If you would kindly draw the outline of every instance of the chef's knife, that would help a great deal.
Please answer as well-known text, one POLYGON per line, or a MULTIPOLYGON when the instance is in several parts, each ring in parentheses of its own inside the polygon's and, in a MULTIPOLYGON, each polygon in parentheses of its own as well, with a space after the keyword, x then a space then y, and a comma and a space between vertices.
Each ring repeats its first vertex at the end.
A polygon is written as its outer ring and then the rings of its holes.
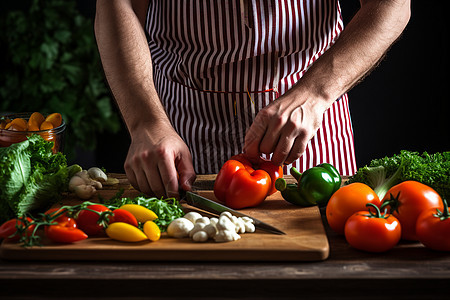
POLYGON ((255 228, 271 233, 276 234, 285 234, 284 232, 270 225, 250 216, 237 211, 230 208, 221 204, 189 191, 180 191, 180 199, 186 201, 190 205, 197 208, 207 211, 214 214, 219 215, 223 212, 229 212, 233 215, 237 217, 247 217, 253 220, 253 224, 255 225, 255 228))

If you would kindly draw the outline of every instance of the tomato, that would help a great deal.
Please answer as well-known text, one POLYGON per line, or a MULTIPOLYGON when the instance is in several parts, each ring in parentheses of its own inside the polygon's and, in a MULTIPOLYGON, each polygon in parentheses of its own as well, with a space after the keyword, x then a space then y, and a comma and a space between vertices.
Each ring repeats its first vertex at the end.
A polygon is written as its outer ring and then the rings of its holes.
POLYGON ((120 208, 118 209, 113 210, 113 214, 110 219, 111 219, 109 223, 122 222, 127 223, 134 226, 138 227, 138 221, 137 221, 135 216, 130 212, 126 210, 120 208))
POLYGON ((143 223, 147 221, 152 221, 158 218, 158 216, 151 210, 143 206, 135 204, 126 204, 122 206, 121 205, 120 209, 125 210, 129 212, 136 218, 138 222, 142 222, 143 223))
POLYGON ((87 235, 92 236, 99 235, 103 233, 107 223, 106 214, 101 220, 99 213, 106 212, 111 212, 106 206, 100 204, 96 204, 87 206, 87 210, 81 210, 78 215, 76 219, 78 226, 78 228, 85 232, 87 235))
POLYGON ((58 222, 58 224, 54 225, 46 226, 45 231, 47 237, 52 241, 58 243, 72 243, 86 239, 89 236, 81 230, 77 228, 75 220, 66 216, 66 220, 58 222))
POLYGON ((419 240, 416 234, 416 224, 418 216, 424 211, 431 208, 436 208, 443 209, 442 199, 435 190, 428 186, 416 181, 405 181, 392 187, 386 194, 382 201, 382 208, 386 207, 398 219, 402 225, 402 239, 415 241, 419 240))
POLYGON ((374 205, 376 212, 375 214, 368 211, 361 211, 354 214, 348 219, 345 225, 345 237, 348 243, 354 248, 370 252, 384 252, 393 248, 399 241, 401 237, 401 225, 397 218, 389 214, 387 215, 382 215, 379 210, 379 208, 374 205))
POLYGON ((433 208, 426 210, 420 214, 417 220, 416 225, 416 233, 418 240, 428 248, 440 251, 450 251, 450 215, 447 203, 445 200, 443 200, 444 204, 443 210, 438 210, 437 208, 433 208))
POLYGON ((46 218, 52 218, 57 217, 54 221, 58 222, 62 222, 66 220, 67 218, 67 210, 59 208, 51 208, 45 212, 46 218))
POLYGON ((380 201, 376 193, 367 185, 360 183, 351 183, 353 184, 346 185, 337 190, 331 197, 326 208, 326 215, 328 223, 332 230, 339 234, 344 234, 344 229, 347 219, 356 212, 366 210, 366 203, 372 203, 379 207, 380 205, 380 201))
POLYGON ((148 221, 144 223, 143 230, 144 232, 151 241, 157 241, 160 239, 161 233, 160 229, 157 224, 152 221, 148 221))
MULTIPOLYGON (((24 226, 23 222, 20 218, 18 219, 15 218, 8 221, 7 221, 0 226, 0 239, 4 239, 10 241, 18 241, 21 237, 21 235, 17 234, 17 226, 24 226)), ((35 227, 35 225, 30 225, 26 230, 28 236, 30 236, 32 233, 35 227)), ((28 222, 32 222, 32 218, 27 218, 28 222)))
MULTIPOLYGON (((75 220, 71 217, 67 217, 67 210, 62 209, 58 208, 53 208, 51 209, 50 209, 45 212, 46 217, 47 221, 48 219, 52 220, 49 222, 53 223, 57 223, 62 226, 64 226, 70 228, 77 228, 77 224, 75 220), (50 219, 55 219, 53 220, 50 219)), ((53 226, 55 225, 48 225, 50 226, 46 226, 45 230, 47 231, 49 227, 53 226)))
POLYGON ((109 225, 106 229, 106 234, 111 238, 115 240, 126 242, 136 242, 143 241, 148 239, 147 235, 138 228, 132 225, 125 223, 121 222, 117 222, 109 225))
POLYGON ((81 230, 77 228, 77 224, 75 220, 71 217, 67 216, 66 210, 62 210, 58 208, 54 208, 49 210, 45 213, 47 219, 56 218, 50 222, 54 223, 58 223, 54 225, 49 225, 45 227, 45 233, 48 238, 52 241, 56 243, 73 243, 88 238, 87 234, 81 230))
POLYGON ((52 225, 47 227, 46 230, 46 236, 52 241, 56 243, 72 243, 86 239, 88 237, 86 233, 79 229, 60 225, 52 225))

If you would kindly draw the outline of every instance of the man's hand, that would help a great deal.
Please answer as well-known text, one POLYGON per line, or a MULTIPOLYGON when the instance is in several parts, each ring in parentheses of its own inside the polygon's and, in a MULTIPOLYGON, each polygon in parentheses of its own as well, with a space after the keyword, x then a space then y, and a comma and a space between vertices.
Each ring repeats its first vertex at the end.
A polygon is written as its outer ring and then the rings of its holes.
POLYGON ((316 133, 322 122, 324 112, 326 108, 318 103, 317 99, 309 98, 302 94, 290 91, 260 111, 245 136, 244 152, 250 157, 258 157, 262 154, 272 154, 272 162, 279 165, 291 163, 302 155, 306 148, 307 143, 316 133))
POLYGON ((360 9, 342 32, 336 42, 320 57, 309 68, 302 78, 284 95, 260 111, 248 131, 245 138, 244 151, 250 157, 255 157, 263 153, 268 154, 273 153, 272 161, 277 164, 290 163, 299 158, 306 148, 307 143, 316 133, 322 121, 323 114, 332 103, 346 92, 373 68, 399 36, 407 24, 410 17, 410 0, 373 1, 362 0, 360 9))
POLYGON ((187 146, 179 136, 173 129, 164 130, 160 127, 157 131, 149 129, 142 130, 139 134, 133 136, 132 141, 124 166, 128 178, 133 186, 140 191, 146 194, 158 197, 178 197, 179 184, 185 190, 190 190, 196 176, 193 168, 191 155, 187 146))

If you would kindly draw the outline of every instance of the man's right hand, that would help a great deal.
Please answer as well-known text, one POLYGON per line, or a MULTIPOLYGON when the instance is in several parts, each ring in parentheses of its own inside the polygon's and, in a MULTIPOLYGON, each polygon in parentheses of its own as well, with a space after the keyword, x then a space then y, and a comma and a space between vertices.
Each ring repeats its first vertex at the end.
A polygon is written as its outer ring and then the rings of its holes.
POLYGON ((185 190, 191 190, 191 186, 195 180, 196 176, 192 162, 192 158, 189 149, 182 139, 172 128, 168 129, 159 128, 155 130, 147 128, 138 131, 140 133, 132 135, 132 140, 124 166, 125 172, 131 184, 138 190, 148 195, 159 197, 178 197, 178 191, 179 187, 185 190))

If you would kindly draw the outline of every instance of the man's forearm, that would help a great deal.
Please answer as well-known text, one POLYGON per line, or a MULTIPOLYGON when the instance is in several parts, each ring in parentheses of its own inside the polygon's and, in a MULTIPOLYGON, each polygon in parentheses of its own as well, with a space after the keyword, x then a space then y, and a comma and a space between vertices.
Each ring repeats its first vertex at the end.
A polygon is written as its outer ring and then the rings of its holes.
MULTIPOLYGON (((143 27, 146 14, 138 14, 134 11, 145 12, 147 7, 133 7, 132 1, 126 1, 98 0, 95 23, 95 33, 102 62, 106 77, 131 135, 133 135, 133 131, 148 120, 155 124, 155 121, 168 122, 166 115, 158 97, 153 83, 151 58, 143 27)), ((136 1, 136 5, 146 6, 145 1, 136 1)))
POLYGON ((299 83, 299 93, 306 90, 319 98, 326 109, 332 102, 350 89, 375 66, 389 48, 401 34, 409 20, 410 14, 410 1, 385 1, 362 1, 361 9, 357 13, 342 33, 334 45, 314 63, 299 83))

